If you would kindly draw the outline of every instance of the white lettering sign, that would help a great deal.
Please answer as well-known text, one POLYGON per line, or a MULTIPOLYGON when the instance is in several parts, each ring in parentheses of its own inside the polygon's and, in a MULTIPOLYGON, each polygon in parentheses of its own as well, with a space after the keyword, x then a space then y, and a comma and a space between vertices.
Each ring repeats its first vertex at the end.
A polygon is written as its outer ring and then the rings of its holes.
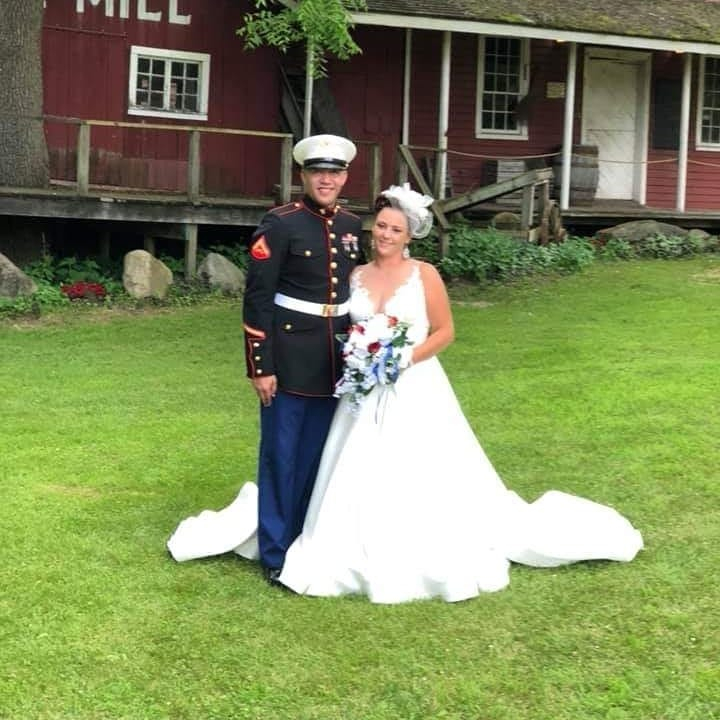
POLYGON ((169 23, 176 24, 189 25, 191 20, 191 15, 180 15, 178 9, 178 0, 169 0, 169 6, 168 11, 169 19, 169 23))
MULTIPOLYGON (((192 15, 181 15, 178 5, 179 0, 167 0, 168 6, 167 14, 168 24, 190 25, 192 15)), ((163 18, 163 12, 159 10, 155 11, 148 10, 147 6, 148 0, 137 0, 136 13, 137 19, 143 21, 161 22, 163 18)), ((91 7, 97 7, 104 2, 106 17, 115 17, 115 0, 76 0, 76 13, 84 13, 86 1, 91 7)), ((130 0, 118 0, 118 17, 122 19, 128 19, 130 15, 130 0)))
POLYGON ((137 14, 138 20, 147 20, 151 21, 160 22, 162 18, 162 14, 160 11, 154 12, 149 12, 147 9, 147 0, 137 0, 137 14))

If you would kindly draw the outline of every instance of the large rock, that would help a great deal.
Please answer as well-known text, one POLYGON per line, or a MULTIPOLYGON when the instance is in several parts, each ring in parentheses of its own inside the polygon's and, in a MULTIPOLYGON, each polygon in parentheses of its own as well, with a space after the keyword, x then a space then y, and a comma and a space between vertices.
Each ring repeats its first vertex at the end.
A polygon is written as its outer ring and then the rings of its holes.
POLYGON ((0 254, 0 297, 11 298, 15 298, 20 295, 30 295, 37 291, 37 287, 33 280, 15 265, 4 255, 0 254))
POLYGON ((126 254, 124 260, 123 282, 125 289, 131 297, 140 299, 153 297, 161 300, 167 296, 168 290, 173 281, 172 272, 165 264, 144 250, 134 250, 126 254))
POLYGON ((623 240, 633 245, 641 242, 650 237, 657 235, 663 235, 667 237, 677 237, 684 238, 690 232, 686 229, 669 223, 660 222, 653 220, 638 220, 624 223, 599 231, 596 235, 597 238, 605 242, 612 238, 619 240, 623 240))
POLYGON ((508 211, 503 211, 493 216, 491 223, 492 226, 499 230, 507 230, 511 231, 520 230, 521 226, 521 219, 519 214, 508 211))
POLYGON ((211 252, 203 260, 198 269, 198 274, 200 278, 207 282, 210 287, 229 294, 235 294, 241 292, 245 286, 245 276, 242 270, 229 260, 223 256, 217 253, 211 252))

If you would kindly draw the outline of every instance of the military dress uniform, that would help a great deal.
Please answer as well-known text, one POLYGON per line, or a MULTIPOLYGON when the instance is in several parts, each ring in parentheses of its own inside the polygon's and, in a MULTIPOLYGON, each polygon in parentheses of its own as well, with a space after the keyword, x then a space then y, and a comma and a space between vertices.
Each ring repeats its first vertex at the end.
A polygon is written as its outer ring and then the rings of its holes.
POLYGON ((306 195, 302 200, 274 209, 266 214, 251 240, 243 313, 247 373, 249 378, 276 375, 278 392, 270 406, 261 408, 261 438, 258 471, 259 501, 258 539, 261 562, 266 569, 281 569, 287 549, 301 530, 325 439, 337 401, 333 396, 335 384, 342 371, 341 345, 336 336, 347 331, 349 323, 349 277, 360 256, 361 221, 358 217, 337 205, 333 209, 322 208, 306 195))

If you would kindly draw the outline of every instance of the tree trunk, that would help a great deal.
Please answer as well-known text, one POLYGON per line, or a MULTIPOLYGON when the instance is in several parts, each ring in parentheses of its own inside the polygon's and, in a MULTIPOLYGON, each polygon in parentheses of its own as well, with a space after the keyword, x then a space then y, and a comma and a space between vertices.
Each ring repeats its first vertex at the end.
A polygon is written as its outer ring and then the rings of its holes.
POLYGON ((49 181, 48 156, 42 119, 43 103, 43 85, 41 51, 41 42, 43 11, 43 0, 0 0, 0 67, 3 71, 0 87, 0 185, 20 187, 46 187, 49 181))

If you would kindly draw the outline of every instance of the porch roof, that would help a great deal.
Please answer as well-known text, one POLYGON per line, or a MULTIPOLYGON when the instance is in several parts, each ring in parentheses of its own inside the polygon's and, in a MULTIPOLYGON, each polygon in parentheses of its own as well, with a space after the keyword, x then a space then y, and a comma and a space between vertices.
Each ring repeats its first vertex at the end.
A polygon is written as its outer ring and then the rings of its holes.
POLYGON ((584 0, 558 0, 542 3, 525 0, 367 0, 368 12, 352 13, 355 23, 495 35, 505 35, 649 49, 720 54, 720 0, 606 0, 601 4, 584 0))

